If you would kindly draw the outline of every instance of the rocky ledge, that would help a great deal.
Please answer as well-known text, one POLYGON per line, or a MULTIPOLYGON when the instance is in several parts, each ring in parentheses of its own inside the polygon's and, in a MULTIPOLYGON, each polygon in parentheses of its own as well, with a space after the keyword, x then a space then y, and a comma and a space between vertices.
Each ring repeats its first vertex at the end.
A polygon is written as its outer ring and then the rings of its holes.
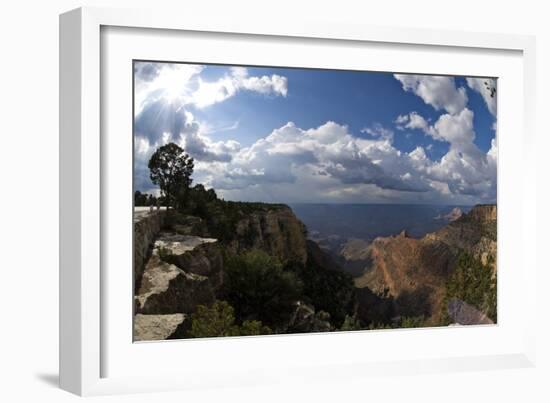
MULTIPOLYGON (((216 239, 212 238, 162 231, 165 226, 163 212, 154 212, 150 214, 141 214, 136 218, 135 237, 139 239, 139 254, 144 254, 148 250, 148 255, 141 270, 136 270, 136 281, 134 335, 134 341, 151 340, 160 340, 172 337, 184 324, 187 317, 200 304, 211 304, 215 299, 215 292, 222 282, 222 259, 221 250, 216 239), (140 243, 149 242, 148 248, 140 243)), ((182 230, 188 231, 188 227, 183 226, 182 230)))
POLYGON ((149 341, 164 340, 169 338, 177 332, 178 327, 182 325, 186 319, 186 314, 151 315, 137 314, 134 319, 134 341, 149 341))

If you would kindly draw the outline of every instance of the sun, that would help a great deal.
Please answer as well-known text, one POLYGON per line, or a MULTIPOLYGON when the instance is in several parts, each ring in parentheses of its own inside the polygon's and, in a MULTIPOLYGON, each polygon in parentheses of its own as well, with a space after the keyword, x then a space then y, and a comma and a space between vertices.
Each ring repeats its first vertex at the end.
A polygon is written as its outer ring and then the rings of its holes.
POLYGON ((196 66, 186 65, 166 65, 160 72, 154 83, 154 87, 161 91, 163 97, 167 103, 185 102, 189 97, 192 92, 193 82, 197 80, 197 75, 200 71, 197 70, 196 66))

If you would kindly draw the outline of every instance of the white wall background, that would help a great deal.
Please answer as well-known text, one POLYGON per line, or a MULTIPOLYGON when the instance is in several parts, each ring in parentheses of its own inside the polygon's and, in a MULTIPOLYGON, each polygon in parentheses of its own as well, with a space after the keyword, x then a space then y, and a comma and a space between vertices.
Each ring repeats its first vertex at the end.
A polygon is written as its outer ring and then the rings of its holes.
POLYGON ((353 0, 301 2, 297 0, 264 2, 197 0, 190 1, 148 0, 91 1, 55 0, 13 0, 3 3, 0 13, 0 173, 1 254, 0 270, 0 400, 7 402, 27 401, 54 402, 75 401, 75 397, 57 389, 58 279, 58 14, 81 5, 120 7, 159 7, 177 5, 187 13, 231 15, 244 13, 251 18, 268 18, 282 21, 309 17, 358 23, 529 34, 537 35, 538 91, 537 95, 539 168, 539 278, 539 308, 538 365, 536 369, 495 371, 446 375, 427 375, 354 379, 348 383, 310 384, 292 388, 270 387, 117 397, 93 398, 102 401, 152 402, 157 401, 191 402, 202 401, 345 401, 395 401, 455 402, 474 401, 550 401, 550 392, 547 386, 550 375, 550 314, 545 285, 549 283, 548 264, 541 259, 546 249, 549 193, 546 189, 550 143, 546 134, 550 65, 550 32, 545 2, 526 0, 510 2, 462 0, 450 3, 439 0, 400 0, 368 2, 353 0))

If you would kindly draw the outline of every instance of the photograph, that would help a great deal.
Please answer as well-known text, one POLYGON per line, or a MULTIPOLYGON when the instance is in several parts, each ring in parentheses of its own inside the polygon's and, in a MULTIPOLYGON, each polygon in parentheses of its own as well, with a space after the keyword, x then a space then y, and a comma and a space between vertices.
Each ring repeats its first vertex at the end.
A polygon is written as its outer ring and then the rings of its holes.
POLYGON ((227 65, 177 61, 132 60, 133 107, 133 185, 133 259, 133 338, 134 342, 182 339, 427 328, 497 324, 497 78, 473 77, 405 72, 366 71, 274 66, 227 65))

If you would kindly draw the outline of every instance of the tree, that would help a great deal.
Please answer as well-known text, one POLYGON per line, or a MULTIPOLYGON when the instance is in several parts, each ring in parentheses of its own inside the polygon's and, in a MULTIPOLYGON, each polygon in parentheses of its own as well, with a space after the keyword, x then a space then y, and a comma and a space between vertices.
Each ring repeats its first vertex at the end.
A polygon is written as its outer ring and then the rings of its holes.
POLYGON ((150 159, 148 165, 150 172, 150 178, 152 182, 160 187, 161 192, 165 198, 166 205, 176 207, 182 203, 189 188, 192 182, 191 176, 193 172, 194 164, 194 160, 180 147, 173 143, 169 143, 157 149, 150 159))
POLYGON ((196 184, 195 186, 188 189, 188 193, 186 199, 184 203, 184 209, 186 213, 198 216, 202 218, 208 218, 211 214, 210 209, 212 204, 218 200, 214 189, 206 190, 202 184, 196 184))
POLYGON ((134 193, 134 205, 137 206, 146 206, 147 204, 147 195, 142 193, 138 190, 137 189, 134 193))

